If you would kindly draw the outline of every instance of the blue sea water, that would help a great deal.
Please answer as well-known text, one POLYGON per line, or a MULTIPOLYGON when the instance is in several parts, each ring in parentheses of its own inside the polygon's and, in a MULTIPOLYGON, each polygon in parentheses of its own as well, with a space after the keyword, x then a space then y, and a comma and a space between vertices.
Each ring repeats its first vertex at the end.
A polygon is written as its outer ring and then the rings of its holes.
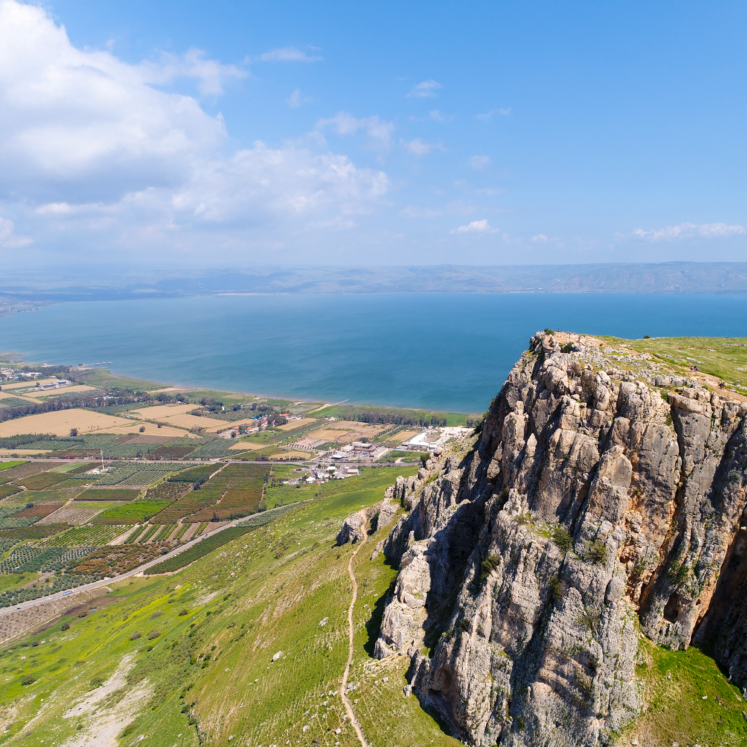
POLYGON ((22 353, 29 361, 71 364, 111 361, 113 372, 168 383, 305 399, 417 407, 447 411, 484 412, 534 332, 545 327, 625 337, 702 335, 715 336, 747 336, 747 296, 677 295, 530 294, 512 295, 441 294, 373 294, 369 295, 288 295, 199 297, 159 300, 66 303, 0 318, 0 350, 22 353))

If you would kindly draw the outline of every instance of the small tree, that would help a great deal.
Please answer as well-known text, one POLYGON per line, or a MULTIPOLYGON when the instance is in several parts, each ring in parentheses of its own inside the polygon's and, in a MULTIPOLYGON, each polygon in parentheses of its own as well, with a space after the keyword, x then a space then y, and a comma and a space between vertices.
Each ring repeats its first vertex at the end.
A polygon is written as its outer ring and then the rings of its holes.
POLYGON ((140 433, 144 433, 146 429, 144 425, 142 426, 140 426, 139 431, 140 433))
POLYGON ((78 429, 76 428, 71 428, 69 434, 72 437, 77 437, 78 435, 78 429))

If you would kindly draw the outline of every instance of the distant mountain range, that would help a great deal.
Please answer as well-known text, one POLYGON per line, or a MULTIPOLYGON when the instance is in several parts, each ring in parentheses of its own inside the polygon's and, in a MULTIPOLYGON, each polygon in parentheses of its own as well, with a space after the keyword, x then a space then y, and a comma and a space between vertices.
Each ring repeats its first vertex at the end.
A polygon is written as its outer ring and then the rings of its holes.
POLYGON ((450 292, 467 293, 572 292, 595 293, 747 293, 747 263, 701 263, 674 262, 658 264, 597 264, 529 266, 464 266, 450 265, 389 267, 273 266, 195 271, 172 271, 135 274, 131 271, 104 275, 71 269, 0 277, 0 302, 34 301, 38 303, 71 300, 98 300, 228 294, 301 293, 305 294, 450 292))

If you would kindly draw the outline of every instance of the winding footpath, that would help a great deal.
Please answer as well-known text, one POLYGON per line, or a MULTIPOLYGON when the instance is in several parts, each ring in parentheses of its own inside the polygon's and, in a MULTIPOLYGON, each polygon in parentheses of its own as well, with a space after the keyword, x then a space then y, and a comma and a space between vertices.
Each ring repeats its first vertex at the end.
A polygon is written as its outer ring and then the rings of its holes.
POLYGON ((368 536, 364 532, 364 537, 357 549, 352 553, 348 565, 348 572, 353 586, 352 596, 348 612, 349 640, 349 651, 347 663, 344 672, 340 691, 340 695, 345 709, 362 747, 369 747, 366 741, 361 728, 356 719, 350 700, 347 696, 346 691, 350 668, 354 655, 354 606, 357 599, 358 587, 354 569, 354 561, 356 556, 359 551, 367 541, 368 536))

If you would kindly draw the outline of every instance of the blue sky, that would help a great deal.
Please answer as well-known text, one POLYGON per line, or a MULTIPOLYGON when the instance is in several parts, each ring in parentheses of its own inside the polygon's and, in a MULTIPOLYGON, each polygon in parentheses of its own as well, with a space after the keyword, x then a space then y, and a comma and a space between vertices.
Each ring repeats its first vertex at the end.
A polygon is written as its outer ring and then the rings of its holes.
POLYGON ((0 0, 0 255, 8 266, 62 262, 201 266, 269 264, 492 264, 747 259, 745 200, 745 94, 747 6, 743 3, 662 2, 260 3, 51 0, 40 5, 0 0))

